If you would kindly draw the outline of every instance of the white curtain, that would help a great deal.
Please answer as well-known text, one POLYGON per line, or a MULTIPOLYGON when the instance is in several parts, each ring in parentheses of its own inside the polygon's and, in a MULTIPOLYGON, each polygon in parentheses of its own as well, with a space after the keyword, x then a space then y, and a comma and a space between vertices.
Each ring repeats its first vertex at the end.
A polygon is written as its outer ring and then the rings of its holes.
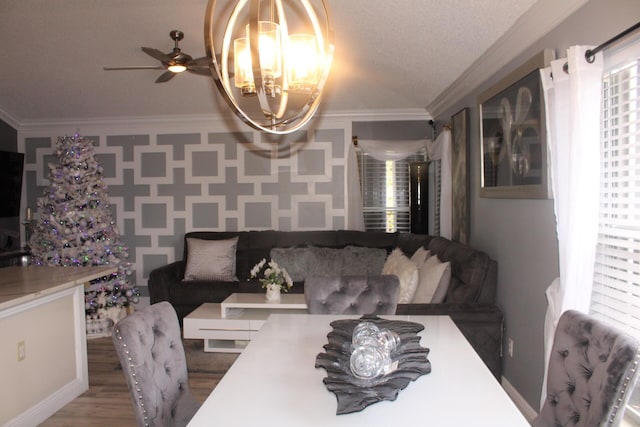
POLYGON ((358 140, 358 145, 361 149, 374 158, 379 161, 400 160, 404 159, 414 154, 427 147, 425 138, 418 140, 358 140))
POLYGON ((355 149, 353 144, 349 143, 346 166, 347 188, 347 196, 346 200, 347 206, 346 228, 350 230, 354 230, 365 231, 364 225, 363 206, 361 193, 360 180, 355 149))
POLYGON ((587 313, 589 308, 594 270, 595 252, 597 242, 600 170, 600 135, 602 87, 602 55, 598 54, 592 64, 585 59, 586 46, 572 46, 568 50, 566 59, 552 61, 551 66, 540 71, 545 97, 547 136, 551 182, 553 194, 559 257, 559 277, 554 280, 546 291, 548 303, 544 326, 545 370, 541 402, 542 407, 546 394, 546 377, 555 328, 561 314, 568 309, 575 309, 587 313), (563 71, 564 62, 568 62, 568 73, 563 71))
POLYGON ((440 236, 451 239, 452 235, 452 175, 451 152, 451 131, 445 127, 433 143, 428 144, 428 156, 429 160, 441 160, 440 203, 440 236))

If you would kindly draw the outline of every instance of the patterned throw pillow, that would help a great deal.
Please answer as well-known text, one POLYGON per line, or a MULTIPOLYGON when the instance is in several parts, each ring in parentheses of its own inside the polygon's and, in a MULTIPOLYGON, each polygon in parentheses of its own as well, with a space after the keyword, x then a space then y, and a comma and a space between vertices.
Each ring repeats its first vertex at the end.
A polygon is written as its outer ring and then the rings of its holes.
POLYGON ((222 281, 226 282, 237 281, 236 274, 236 249, 238 241, 238 236, 231 239, 221 240, 210 240, 191 238, 187 238, 188 252, 184 281, 203 280, 222 281))

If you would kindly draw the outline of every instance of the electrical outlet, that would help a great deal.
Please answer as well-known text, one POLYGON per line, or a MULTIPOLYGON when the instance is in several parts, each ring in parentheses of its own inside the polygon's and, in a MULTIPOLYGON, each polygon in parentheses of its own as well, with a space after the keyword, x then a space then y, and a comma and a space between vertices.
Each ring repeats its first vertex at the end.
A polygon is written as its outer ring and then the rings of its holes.
POLYGON ((513 339, 509 338, 508 341, 508 353, 509 357, 513 357, 513 348, 514 346, 513 339))
POLYGON ((26 356, 26 350, 25 341, 19 341, 17 345, 17 361, 19 362, 25 360, 26 356))

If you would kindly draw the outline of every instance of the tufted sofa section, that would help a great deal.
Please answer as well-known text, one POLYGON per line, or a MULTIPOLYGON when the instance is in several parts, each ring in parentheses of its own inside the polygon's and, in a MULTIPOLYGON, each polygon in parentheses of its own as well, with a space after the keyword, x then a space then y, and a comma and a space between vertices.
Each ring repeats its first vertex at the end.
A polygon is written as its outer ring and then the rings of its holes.
POLYGON ((636 339, 590 316, 570 309, 562 315, 558 323, 551 352, 547 384, 547 396, 539 416, 531 423, 535 427, 576 426, 590 427, 617 425, 637 377, 640 346, 636 339))
POLYGON ((160 427, 165 426, 186 426, 201 404, 193 396, 189 387, 186 360, 177 317, 174 308, 167 302, 161 302, 131 314, 117 323, 113 330, 112 337, 122 368, 128 382, 138 426, 160 427))
MULTIPOLYGON (((256 280, 248 280, 251 268, 263 258, 270 258, 272 248, 344 248, 348 246, 367 248, 382 248, 389 252, 398 247, 409 257, 420 247, 424 247, 444 261, 451 263, 451 282, 444 304, 403 304, 397 306, 397 314, 433 315, 450 315, 462 332, 492 371, 497 379, 501 379, 503 315, 495 305, 495 296, 497 284, 497 263, 481 250, 440 237, 420 234, 345 230, 289 231, 261 230, 257 231, 200 231, 185 233, 182 248, 176 248, 177 252, 183 251, 183 259, 159 267, 150 272, 148 282, 151 304, 169 300, 175 309, 180 320, 204 302, 220 303, 233 292, 265 292, 256 280), (188 253, 187 237, 211 240, 227 239, 238 236, 236 255, 236 274, 239 281, 229 282, 203 281, 183 281, 188 253)), ((305 282, 296 282, 290 292, 303 293, 306 288, 305 282)))
POLYGON ((443 262, 450 262, 452 271, 450 284, 445 301, 452 303, 464 303, 493 304, 495 300, 498 267, 496 261, 492 259, 485 253, 470 246, 458 243, 439 236, 428 236, 427 240, 423 235, 407 233, 400 233, 397 239, 396 246, 402 249, 405 254, 413 254, 421 245, 437 256, 443 262))
POLYGON ((305 298, 309 313, 314 314, 385 314, 390 315, 395 314, 396 310, 399 292, 399 281, 396 276, 388 275, 378 275, 376 276, 351 276, 329 277, 312 276, 307 278, 305 284, 305 298))
MULTIPOLYGON (((150 272, 148 283, 151 303, 162 301, 170 301, 176 310, 180 320, 204 302, 221 302, 233 292, 265 292, 256 281, 248 281, 251 268, 263 258, 270 258, 271 248, 290 248, 310 246, 325 248, 343 248, 350 245, 358 247, 383 248, 390 252, 393 248, 398 247, 409 256, 422 246, 438 256, 444 262, 450 262, 452 271, 451 282, 445 302, 451 303, 494 304, 497 284, 497 263, 485 253, 474 248, 441 237, 418 234, 344 230, 289 231, 262 230, 264 231, 202 231, 185 233, 183 244, 183 259, 157 268, 150 272), (236 254, 236 274, 239 280, 234 282, 191 281, 187 283, 183 281, 188 253, 187 238, 214 240, 228 239, 236 236, 239 237, 236 254)), ((304 293, 304 283, 296 283, 291 292, 304 293)))

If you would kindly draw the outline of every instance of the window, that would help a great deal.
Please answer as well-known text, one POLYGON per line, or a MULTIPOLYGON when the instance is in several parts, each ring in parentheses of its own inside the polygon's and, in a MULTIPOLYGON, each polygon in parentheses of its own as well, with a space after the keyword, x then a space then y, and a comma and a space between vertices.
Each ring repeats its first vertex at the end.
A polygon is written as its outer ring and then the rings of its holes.
MULTIPOLYGON (((634 51, 633 45, 624 49, 627 59, 629 52, 637 53, 622 63, 615 58, 624 52, 614 53, 605 63, 605 74, 603 78, 603 98, 601 150, 601 161, 600 218, 591 306, 591 313, 616 325, 631 334, 640 337, 640 48, 639 40, 634 51)), ((640 393, 637 386, 626 413, 636 422, 640 420, 640 393)))
POLYGON ((402 160, 390 161, 384 161, 378 160, 361 150, 357 148, 357 156, 363 202, 363 211, 365 228, 368 232, 374 230, 392 232, 398 231, 405 232, 410 232, 409 177, 409 163, 416 161, 423 161, 427 159, 424 151, 402 160))

